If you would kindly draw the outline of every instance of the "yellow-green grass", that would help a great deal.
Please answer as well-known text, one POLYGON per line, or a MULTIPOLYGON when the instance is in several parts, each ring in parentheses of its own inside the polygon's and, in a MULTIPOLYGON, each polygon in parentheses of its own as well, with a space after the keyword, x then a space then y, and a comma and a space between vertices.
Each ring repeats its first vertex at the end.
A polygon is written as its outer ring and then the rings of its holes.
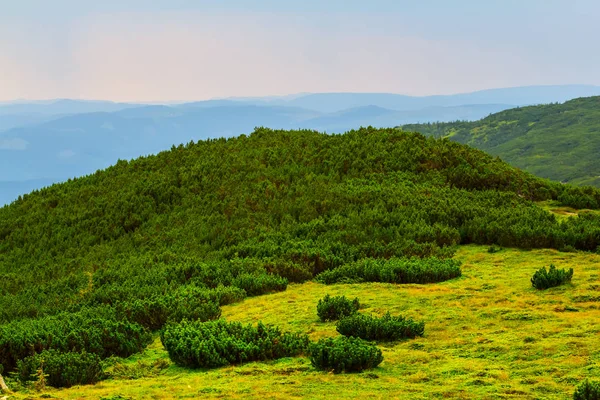
MULTIPOLYGON (((425 337, 381 345, 385 360, 378 368, 358 374, 333 374, 314 370, 307 358, 290 358, 272 362, 254 363, 211 370, 188 370, 172 365, 157 375, 133 380, 113 379, 92 385, 42 392, 17 393, 16 398, 37 398, 43 394, 65 399, 94 399, 119 395, 125 398, 249 398, 272 399, 307 398, 364 399, 428 399, 432 398, 487 399, 569 399, 576 385, 587 378, 600 378, 600 256, 587 253, 562 253, 552 250, 525 251, 508 249, 490 255, 484 246, 462 246, 455 257, 463 262, 463 277, 443 283, 424 285, 358 284, 327 286, 312 282, 300 285, 290 285, 286 292, 253 298, 223 308, 223 318, 252 324, 258 321, 279 325, 283 330, 308 333, 313 340, 336 335, 335 324, 318 322, 315 305, 326 293, 359 298, 364 307, 361 312, 380 315, 389 310, 393 314, 404 314, 426 322, 425 337), (572 283, 544 291, 531 288, 530 278, 537 269, 551 263, 560 268, 575 268, 572 283)), ((158 338, 145 352, 125 362, 135 366, 139 361, 147 363, 168 357, 158 338)))
POLYGON ((597 214, 600 212, 597 210, 586 210, 588 209, 579 210, 569 207, 563 206, 560 202, 556 201, 544 201, 542 202, 537 202, 537 205, 555 215, 561 220, 571 217, 580 215, 578 213, 592 213, 597 214))

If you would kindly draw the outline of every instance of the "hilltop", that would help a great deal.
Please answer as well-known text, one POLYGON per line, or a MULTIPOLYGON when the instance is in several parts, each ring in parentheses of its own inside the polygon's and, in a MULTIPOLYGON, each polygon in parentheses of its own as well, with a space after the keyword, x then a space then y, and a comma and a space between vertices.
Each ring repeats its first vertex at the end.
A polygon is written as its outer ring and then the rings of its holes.
POLYGON ((597 157, 600 152, 600 97, 587 97, 573 100, 560 104, 539 105, 506 110, 474 122, 435 123, 403 125, 403 129, 420 132, 437 137, 447 137, 454 141, 467 144, 498 156, 515 166, 545 178, 572 184, 600 186, 600 164, 597 157))

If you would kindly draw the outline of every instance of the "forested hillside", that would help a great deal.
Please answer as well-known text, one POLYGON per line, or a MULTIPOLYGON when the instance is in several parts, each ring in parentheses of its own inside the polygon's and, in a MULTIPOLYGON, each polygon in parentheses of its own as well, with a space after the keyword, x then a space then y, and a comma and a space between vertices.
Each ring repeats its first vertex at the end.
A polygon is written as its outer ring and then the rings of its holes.
POLYGON ((558 181, 580 185, 600 186, 600 163, 597 158, 600 153, 600 97, 589 97, 568 101, 562 104, 552 104, 517 108, 501 112, 475 122, 434 123, 404 125, 406 131, 416 131, 436 137, 448 137, 457 142, 464 143, 483 150, 493 155, 497 155, 512 165, 537 175, 558 181))
MULTIPOLYGON (((169 323, 189 319, 207 321, 220 317, 220 307, 252 296, 284 290, 289 282, 303 282, 332 269, 321 280, 359 279, 403 283, 440 282, 460 275, 459 265, 450 259, 457 244, 495 244, 508 247, 596 251, 600 243, 600 217, 592 212, 561 222, 533 201, 551 199, 576 208, 599 208, 600 191, 590 188, 583 189, 544 180, 514 168, 499 159, 447 139, 436 139, 395 129, 366 128, 340 135, 327 135, 312 131, 279 131, 260 128, 248 136, 188 143, 156 155, 119 163, 106 170, 29 194, 0 210, 0 324, 0 362, 5 370, 35 371, 37 353, 92 354, 96 357, 127 356, 143 349, 151 340, 149 333, 169 323)), ((288 346, 278 354, 297 354, 305 339, 283 336, 288 346)), ((176 343, 185 328, 171 328, 164 343, 176 343)), ((215 326, 205 328, 233 334, 243 328, 215 326)), ((264 331, 276 339, 278 332, 264 331)))

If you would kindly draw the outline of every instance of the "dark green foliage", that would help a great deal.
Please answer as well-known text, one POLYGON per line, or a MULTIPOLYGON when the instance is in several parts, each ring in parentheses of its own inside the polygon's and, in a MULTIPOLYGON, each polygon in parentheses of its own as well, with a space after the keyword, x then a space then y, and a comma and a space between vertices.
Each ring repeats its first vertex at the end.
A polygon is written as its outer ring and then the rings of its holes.
POLYGON ((41 370, 46 375, 47 383, 55 388, 68 387, 81 384, 91 384, 96 382, 102 378, 102 369, 100 357, 96 354, 81 352, 83 353, 71 353, 73 352, 62 353, 55 350, 46 350, 40 353, 30 356, 18 362, 17 371, 19 378, 22 383, 36 379, 37 370, 41 370))
POLYGON ((320 320, 324 322, 329 321, 334 321, 351 315, 357 312, 360 307, 360 304, 358 298, 351 300, 343 296, 339 296, 331 297, 328 293, 324 298, 319 300, 317 307, 317 313, 320 320))
POLYGON ((287 287, 287 279, 274 275, 266 274, 252 274, 244 273, 233 279, 232 284, 234 286, 242 289, 250 296, 256 296, 273 292, 284 291, 287 287))
POLYGON ((492 253, 491 254, 499 252, 503 249, 500 248, 495 246, 490 246, 488 249, 488 253, 492 253))
POLYGON ((311 363, 316 369, 338 373, 345 372, 359 372, 366 369, 372 369, 379 365, 383 360, 382 351, 374 345, 357 338, 339 337, 334 338, 322 339, 315 343, 309 345, 309 352, 311 363))
POLYGON ((73 313, 63 313, 55 316, 36 319, 29 319, 17 320, 0 326, 0 362, 8 371, 12 371, 17 365, 17 361, 49 349, 65 352, 71 351, 92 353, 104 358, 111 356, 126 357, 142 350, 153 338, 141 325, 118 319, 114 311, 106 308, 95 309, 86 309, 73 313))
POLYGON ((424 335, 424 322, 417 322, 410 318, 406 318, 402 316, 391 316, 389 312, 382 317, 378 318, 362 314, 357 314, 340 320, 337 324, 337 331, 344 336, 350 336, 372 341, 393 341, 408 338, 413 338, 424 335))
POLYGON ((266 326, 260 323, 255 327, 251 325, 243 325, 239 323, 229 323, 223 320, 209 322, 189 321, 183 321, 178 324, 168 324, 161 333, 161 341, 167 350, 172 361, 179 365, 188 367, 215 368, 232 364, 238 364, 250 361, 268 360, 299 355, 305 351, 308 345, 308 339, 306 335, 283 333, 276 327, 266 326))
POLYGON ((382 259, 365 259, 324 272, 318 275, 316 279, 320 282, 327 284, 346 282, 382 282, 403 284, 408 283, 417 283, 422 284, 440 282, 461 276, 460 262, 448 259, 444 260, 435 258, 422 259, 414 258, 393 258, 388 260, 382 259))
MULTIPOLYGON (((406 125, 402 129, 419 132, 436 137, 448 137, 454 141, 467 144, 498 156, 515 166, 540 176, 558 181, 584 185, 600 186, 600 166, 597 161, 600 144, 600 96, 576 99, 560 104, 539 105, 512 109, 491 115, 479 121, 406 125)), ((558 199, 564 204, 577 208, 597 208, 600 198, 597 190, 590 188, 581 191, 568 187, 558 199)))
POLYGON ((559 286, 567 282, 570 282, 572 278, 574 270, 571 267, 569 270, 563 269, 557 269, 552 263, 547 271, 546 267, 544 267, 535 272, 531 280, 532 286, 539 290, 542 290, 553 287, 559 286))
POLYGON ((600 383, 596 382, 591 382, 587 380, 579 385, 576 389, 573 396, 573 400, 600 400, 600 383))

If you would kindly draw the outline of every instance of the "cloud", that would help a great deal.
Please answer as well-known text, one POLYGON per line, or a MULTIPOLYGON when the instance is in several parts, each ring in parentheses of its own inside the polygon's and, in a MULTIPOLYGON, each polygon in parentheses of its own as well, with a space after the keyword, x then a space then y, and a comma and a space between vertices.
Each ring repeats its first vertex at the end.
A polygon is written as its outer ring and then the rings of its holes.
POLYGON ((70 149, 66 149, 64 150, 63 150, 58 153, 58 157, 61 158, 65 159, 66 158, 71 158, 77 154, 72 150, 70 149))
POLYGON ((0 150, 12 150, 21 151, 26 150, 29 144, 26 140, 18 138, 13 138, 15 139, 0 139, 0 150))

